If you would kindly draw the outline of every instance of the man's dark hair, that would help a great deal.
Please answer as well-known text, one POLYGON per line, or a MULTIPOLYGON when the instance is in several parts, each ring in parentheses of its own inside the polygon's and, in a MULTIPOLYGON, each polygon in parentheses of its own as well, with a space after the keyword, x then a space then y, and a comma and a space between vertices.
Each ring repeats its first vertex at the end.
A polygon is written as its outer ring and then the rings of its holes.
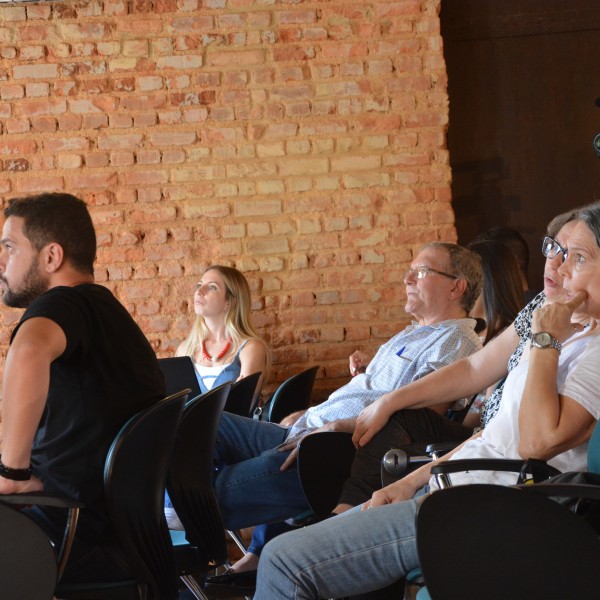
POLYGON ((529 260, 529 249, 527 243, 521 234, 516 230, 506 227, 495 227, 476 236, 470 243, 486 241, 497 241, 508 247, 513 253, 524 276, 527 276, 529 260))
POLYGON ((86 205, 82 200, 70 194, 62 193, 45 193, 37 195, 10 199, 3 211, 5 218, 11 217, 18 217, 24 220, 23 231, 35 250, 39 252, 43 247, 52 242, 57 243, 62 247, 65 259, 69 260, 73 267, 83 273, 93 274, 93 264, 96 254, 96 237, 94 227, 86 205))

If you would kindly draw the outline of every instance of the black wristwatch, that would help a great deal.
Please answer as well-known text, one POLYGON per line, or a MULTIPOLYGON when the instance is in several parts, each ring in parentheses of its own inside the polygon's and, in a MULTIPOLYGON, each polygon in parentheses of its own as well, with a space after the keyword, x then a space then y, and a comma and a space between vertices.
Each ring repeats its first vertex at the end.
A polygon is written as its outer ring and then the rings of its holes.
POLYGON ((536 333, 531 333, 531 346, 539 349, 554 348, 560 352, 562 348, 562 344, 555 338, 550 334, 546 332, 540 332, 536 333))

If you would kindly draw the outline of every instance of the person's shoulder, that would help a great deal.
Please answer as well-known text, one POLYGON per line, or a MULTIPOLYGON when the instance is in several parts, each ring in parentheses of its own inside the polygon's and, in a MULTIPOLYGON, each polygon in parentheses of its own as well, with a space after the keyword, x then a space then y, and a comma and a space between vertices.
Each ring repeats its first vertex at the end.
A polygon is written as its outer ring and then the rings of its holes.
POLYGON ((254 338, 248 338, 242 341, 240 345, 240 350, 255 348, 262 348, 265 346, 265 342, 262 339, 253 337, 254 338))
POLYGON ((475 333, 475 328, 477 324, 477 319, 470 317, 464 317, 466 318, 449 319, 435 324, 435 327, 439 329, 456 330, 467 332, 471 332, 475 333))
POLYGON ((77 299, 83 299, 91 297, 103 297, 108 299, 113 298, 116 302, 116 299, 110 290, 103 286, 93 283, 86 283, 73 286, 56 286, 49 289, 33 302, 54 301, 58 298, 72 299, 72 301, 77 301, 77 299))

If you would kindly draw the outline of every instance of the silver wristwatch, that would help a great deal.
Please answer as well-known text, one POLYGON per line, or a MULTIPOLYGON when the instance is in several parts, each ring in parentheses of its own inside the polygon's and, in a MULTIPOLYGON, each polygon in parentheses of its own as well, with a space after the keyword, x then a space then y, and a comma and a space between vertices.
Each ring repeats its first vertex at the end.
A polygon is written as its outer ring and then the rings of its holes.
POLYGON ((560 352, 562 348, 562 344, 555 338, 547 332, 540 332, 536 333, 531 333, 531 343, 532 347, 543 349, 548 348, 554 348, 560 352))

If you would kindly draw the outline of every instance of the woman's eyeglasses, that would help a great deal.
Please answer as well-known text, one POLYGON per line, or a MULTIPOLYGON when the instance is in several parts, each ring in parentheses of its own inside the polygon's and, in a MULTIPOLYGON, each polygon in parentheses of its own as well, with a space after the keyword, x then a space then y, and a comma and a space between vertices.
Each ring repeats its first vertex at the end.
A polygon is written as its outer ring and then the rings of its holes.
POLYGON ((560 245, 556 240, 551 237, 547 236, 543 239, 542 250, 542 254, 547 258, 552 259, 556 257, 559 253, 562 254, 562 258, 563 262, 567 259, 568 250, 560 245))

